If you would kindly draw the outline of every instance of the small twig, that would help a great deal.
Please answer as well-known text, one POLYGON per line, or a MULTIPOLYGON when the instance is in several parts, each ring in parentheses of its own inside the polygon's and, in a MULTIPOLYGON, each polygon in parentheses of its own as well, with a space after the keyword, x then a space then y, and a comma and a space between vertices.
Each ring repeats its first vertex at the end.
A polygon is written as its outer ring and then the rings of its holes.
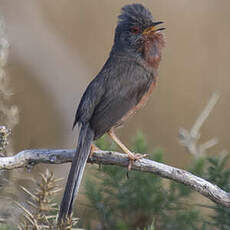
POLYGON ((199 146, 201 154, 202 153, 203 153, 214 146, 218 144, 218 139, 217 138, 213 138, 209 140, 203 144, 202 144, 199 146))
POLYGON ((6 147, 8 144, 8 138, 11 133, 11 130, 9 129, 5 126, 0 126, 0 152, 3 152, 6 148, 6 147))
POLYGON ((0 219, 0 223, 2 224, 6 224, 7 223, 5 219, 1 218, 0 219))
POLYGON ((207 151, 209 149, 219 143, 217 138, 213 138, 205 143, 199 145, 198 142, 200 138, 200 130, 202 126, 218 101, 220 96, 218 93, 213 93, 210 99, 205 107, 195 122, 190 131, 187 130, 183 128, 180 128, 178 132, 179 134, 179 142, 187 149, 189 153, 193 154, 195 156, 199 156, 204 155, 207 151))
POLYGON ((198 137, 200 132, 199 132, 201 127, 205 121, 208 117, 210 113, 211 112, 218 101, 220 96, 217 92, 213 93, 209 101, 197 119, 194 124, 190 132, 192 137, 196 138, 198 137))
MULTIPOLYGON (((131 169, 135 170, 156 174, 162 177, 167 178, 186 185, 190 186, 194 190, 198 192, 213 201, 223 206, 230 207, 230 194, 221 189, 215 185, 209 182, 186 171, 157 162, 147 159, 141 159, 134 162, 131 169)), ((25 150, 11 157, 0 157, 0 169, 12 169, 16 168, 25 167, 32 162, 35 164, 41 163, 56 164, 71 162, 75 152, 75 150, 61 149, 37 149, 33 150, 25 150)), ((99 150, 94 152, 93 156, 87 161, 90 163, 94 163, 106 165, 115 165, 123 167, 127 167, 129 163, 129 160, 126 155, 117 152, 107 151, 103 151, 99 150)))

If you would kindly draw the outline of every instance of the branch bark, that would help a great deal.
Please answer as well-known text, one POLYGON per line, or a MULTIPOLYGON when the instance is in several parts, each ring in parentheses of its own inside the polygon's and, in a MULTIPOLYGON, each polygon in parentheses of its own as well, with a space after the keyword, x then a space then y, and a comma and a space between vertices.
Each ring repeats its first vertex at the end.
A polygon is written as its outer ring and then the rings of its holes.
MULTIPOLYGON (((152 173, 171 180, 190 186, 194 190, 198 192, 206 197, 211 200, 217 203, 226 207, 230 207, 230 193, 228 193, 211 183, 184 170, 169 166, 165 164, 157 162, 147 159, 141 159, 133 163, 132 170, 142 171, 143 172, 152 173)), ((64 163, 71 162, 74 155, 75 150, 63 149, 35 149, 31 150, 25 150, 20 152, 14 156, 6 157, 0 157, 0 169, 11 169, 34 166, 34 165, 39 163, 54 164, 60 164, 64 163)), ((129 162, 127 156, 118 152, 106 151, 99 150, 94 152, 93 156, 87 161, 90 163, 94 163, 108 165, 115 165, 123 167, 127 167, 129 162)))

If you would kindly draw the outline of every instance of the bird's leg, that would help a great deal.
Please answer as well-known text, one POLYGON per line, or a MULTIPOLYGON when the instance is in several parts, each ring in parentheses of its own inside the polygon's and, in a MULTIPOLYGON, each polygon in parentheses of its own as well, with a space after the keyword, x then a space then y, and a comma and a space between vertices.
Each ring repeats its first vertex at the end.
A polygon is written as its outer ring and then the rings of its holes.
POLYGON ((127 154, 129 159, 130 159, 130 162, 128 168, 130 170, 134 161, 137 160, 138 160, 147 156, 147 154, 142 154, 144 155, 138 154, 133 154, 120 140, 116 135, 117 134, 115 134, 113 129, 110 129, 108 132, 108 134, 117 145, 127 154))
POLYGON ((134 154, 124 145, 116 135, 113 130, 114 129, 110 129, 108 132, 108 134, 117 145, 127 154, 130 160, 134 160, 136 159, 134 154))

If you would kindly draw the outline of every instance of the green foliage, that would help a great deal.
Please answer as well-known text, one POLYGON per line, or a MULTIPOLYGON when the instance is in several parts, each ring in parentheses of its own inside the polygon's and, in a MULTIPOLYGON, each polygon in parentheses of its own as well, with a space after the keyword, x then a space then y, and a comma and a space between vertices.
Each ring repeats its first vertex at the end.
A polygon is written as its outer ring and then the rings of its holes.
POLYGON ((0 230, 13 230, 16 229, 11 226, 3 224, 0 224, 0 230))
MULTIPOLYGON (((208 160, 210 165, 207 170, 207 179, 211 182, 224 189, 225 191, 230 192, 230 169, 226 166, 229 156, 227 155, 223 156, 215 157, 209 157, 208 160)), ((230 209, 222 206, 220 205, 215 204, 215 205, 209 207, 213 209, 214 213, 211 217, 212 225, 217 227, 222 230, 230 230, 230 209)))
MULTIPOLYGON (((175 182, 163 179, 155 175, 133 171, 130 171, 127 178, 127 169, 114 166, 103 166, 95 172, 95 178, 88 179, 85 186, 86 194, 90 202, 92 208, 96 211, 96 215, 83 221, 88 223, 94 219, 100 222, 102 229, 121 230, 130 230, 134 229, 143 230, 176 230, 211 230, 218 229, 225 230, 230 229, 230 209, 214 204, 205 206, 207 209, 212 210, 211 214, 204 214, 199 206, 193 197, 199 195, 192 191, 189 187, 175 182), (95 179, 100 181, 95 184, 95 179)), ((228 157, 205 157, 193 160, 188 170, 193 173, 206 179, 228 191, 230 190, 230 170, 226 168, 226 164, 228 157)), ((142 134, 138 133, 133 141, 133 146, 132 151, 140 153, 149 153, 151 152, 142 134)), ((104 137, 97 142, 99 148, 109 150, 116 150, 114 145, 104 137)), ((163 162, 163 155, 162 150, 158 149, 151 153, 149 158, 159 162, 163 162)))
MULTIPOLYGON (((144 228, 144 230, 155 230, 154 222, 149 226, 144 228)), ((138 228, 138 230, 139 230, 139 229, 138 228)))

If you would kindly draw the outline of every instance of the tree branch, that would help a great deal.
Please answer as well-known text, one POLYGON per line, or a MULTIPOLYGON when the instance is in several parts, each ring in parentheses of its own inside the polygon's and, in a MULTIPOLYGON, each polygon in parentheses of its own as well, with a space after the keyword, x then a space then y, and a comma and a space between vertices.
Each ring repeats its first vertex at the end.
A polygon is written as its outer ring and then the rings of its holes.
MULTIPOLYGON (((186 171, 157 162, 147 159, 141 159, 133 163, 132 169, 144 172, 152 173, 171 180, 190 186, 194 190, 198 192, 206 197, 211 200, 223 206, 230 207, 230 194, 224 191, 215 185, 209 182, 186 171)), ((64 163, 71 162, 74 155, 75 150, 61 149, 35 149, 33 150, 25 150, 20 152, 14 156, 6 157, 0 157, 0 169, 12 169, 26 167, 30 167, 34 165, 39 163, 56 164, 60 164, 64 163)), ((94 152, 93 157, 87 161, 90 163, 94 163, 108 165, 115 165, 123 167, 127 167, 129 162, 127 156, 123 154, 117 152, 107 151, 103 151, 99 150, 94 152)))
POLYGON ((219 143, 217 138, 213 138, 209 140, 205 143, 203 144, 199 144, 198 142, 200 138, 200 130, 202 126, 207 119, 209 115, 214 108, 218 101, 220 97, 221 96, 217 93, 213 93, 207 104, 199 116, 194 123, 190 131, 184 128, 180 128, 178 132, 178 136, 180 144, 184 146, 188 151, 188 152, 192 154, 196 157, 199 157, 206 154, 207 150, 219 143))

